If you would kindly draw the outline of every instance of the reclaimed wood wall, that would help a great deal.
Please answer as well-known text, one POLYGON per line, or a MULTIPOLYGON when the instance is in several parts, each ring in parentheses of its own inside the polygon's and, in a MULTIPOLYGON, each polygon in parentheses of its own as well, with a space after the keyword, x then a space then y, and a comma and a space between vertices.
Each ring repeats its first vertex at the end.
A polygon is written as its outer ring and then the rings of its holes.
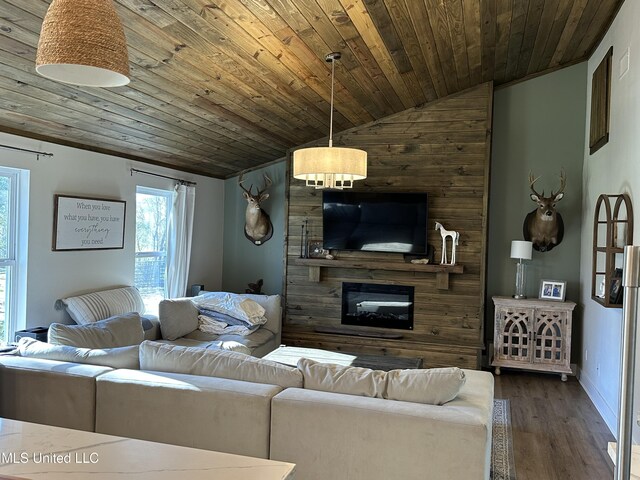
POLYGON ((286 305, 283 332, 283 344, 373 354, 422 357, 426 367, 455 365, 467 368, 479 368, 482 353, 487 231, 487 216, 493 87, 489 82, 463 92, 336 135, 333 144, 361 148, 368 152, 368 179, 355 184, 354 190, 388 192, 428 192, 428 242, 436 248, 436 263, 441 257, 441 235, 433 229, 435 221, 461 233, 456 259, 464 268, 464 274, 450 274, 449 290, 437 290, 435 273, 402 271, 403 254, 360 252, 333 252, 337 258, 361 261, 370 268, 322 268, 319 282, 310 281, 308 265, 296 265, 300 253, 301 225, 308 218, 311 239, 322 239, 322 193, 294 179, 288 174, 285 288, 286 305), (366 333, 400 333, 403 339, 387 339, 316 332, 317 327, 341 327, 341 282, 355 282, 411 285, 415 287, 414 331, 359 327, 366 333), (398 262, 399 271, 376 270, 375 261, 398 262))

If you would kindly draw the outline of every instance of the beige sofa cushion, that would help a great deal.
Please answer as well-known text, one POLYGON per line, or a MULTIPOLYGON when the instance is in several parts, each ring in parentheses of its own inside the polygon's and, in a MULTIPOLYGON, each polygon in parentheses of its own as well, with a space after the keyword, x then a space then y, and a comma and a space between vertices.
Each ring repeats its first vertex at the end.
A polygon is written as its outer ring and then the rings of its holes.
POLYGON ((183 337, 173 341, 165 340, 157 340, 158 343, 188 347, 196 347, 206 349, 224 350, 238 352, 250 355, 252 353, 250 349, 241 343, 234 341, 221 341, 217 340, 211 341, 200 341, 184 337, 183 337))
POLYGON ((140 317, 137 313, 130 313, 83 325, 69 325, 54 323, 50 325, 48 333, 48 342, 52 344, 89 348, 113 348, 140 344, 144 338, 144 333, 140 317))
POLYGON ((394 400, 435 405, 442 405, 454 399, 458 394, 465 383, 466 378, 463 370, 456 367, 443 368, 422 369, 410 370, 392 370, 387 373, 387 389, 385 398, 394 400))
POLYGON ((17 356, 0 356, 0 417, 80 430, 93 431, 95 427, 96 389, 96 377, 104 373, 112 371, 109 367, 73 363, 33 358, 24 358, 17 356))
POLYGON ((291 387, 302 387, 302 375, 297 369, 274 362, 260 359, 241 353, 221 350, 207 349, 171 345, 148 341, 144 341, 140 346, 140 366, 142 370, 150 370, 216 377, 280 386, 284 388, 291 387))
POLYGON ((168 299, 162 300, 159 304, 159 318, 162 338, 166 340, 175 340, 184 336, 198 329, 198 311, 191 298, 178 298, 176 299, 168 299))
POLYGON ((129 312, 144 313, 144 302, 137 288, 135 287, 122 287, 61 299, 60 302, 66 307, 67 311, 73 320, 78 324, 84 324, 91 323, 117 315, 123 314, 129 312))
MULTIPOLYGON (((283 388, 276 386, 219 378, 171 373, 128 370, 120 369, 98 377, 96 399, 96 432, 190 447, 268 459, 270 439, 271 401, 283 388)), ((219 470, 212 469, 209 474, 210 478, 229 477, 219 470)), ((174 472, 173 478, 192 478, 191 472, 174 472)))
POLYGON ((384 398, 387 380, 385 372, 358 367, 342 366, 334 364, 321 363, 302 357, 297 364, 304 378, 304 388, 322 391, 347 394, 370 397, 384 398))
POLYGON ((55 345, 29 338, 21 338, 18 346, 19 356, 77 363, 106 366, 116 368, 139 369, 139 354, 137 345, 116 348, 96 349, 91 349, 75 347, 63 345, 55 345))
POLYGON ((301 358, 297 365, 304 378, 304 388, 321 391, 387 399, 409 402, 436 405, 442 405, 456 398, 465 382, 465 372, 456 367, 427 369, 381 371, 364 368, 317 362, 306 358, 301 358))

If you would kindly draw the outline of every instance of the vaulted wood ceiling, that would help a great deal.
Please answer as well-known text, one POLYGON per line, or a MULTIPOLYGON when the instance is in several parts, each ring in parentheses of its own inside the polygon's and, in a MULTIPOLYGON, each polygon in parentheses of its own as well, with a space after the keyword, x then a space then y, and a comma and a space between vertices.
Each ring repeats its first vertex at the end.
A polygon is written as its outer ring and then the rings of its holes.
POLYGON ((218 177, 223 177, 283 157, 287 149, 328 135, 330 67, 323 59, 328 52, 341 51, 343 59, 336 64, 336 102, 335 131, 351 128, 491 80, 500 85, 586 59, 601 38, 623 0, 115 0, 128 40, 132 78, 130 86, 108 89, 81 88, 52 82, 35 74, 34 63, 40 27, 50 0, 0 0, 0 130, 49 140, 218 177))

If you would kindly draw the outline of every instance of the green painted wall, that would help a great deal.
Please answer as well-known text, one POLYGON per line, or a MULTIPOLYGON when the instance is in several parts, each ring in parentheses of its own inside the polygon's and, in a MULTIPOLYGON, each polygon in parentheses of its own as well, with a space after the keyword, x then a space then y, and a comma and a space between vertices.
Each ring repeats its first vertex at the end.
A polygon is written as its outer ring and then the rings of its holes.
POLYGON ((252 184, 258 186, 264 185, 263 173, 267 174, 273 183, 269 190, 269 198, 264 202, 263 209, 269 214, 274 227, 273 237, 261 246, 255 246, 244 235, 245 212, 247 204, 237 183, 239 177, 234 177, 225 181, 224 242, 222 291, 244 293, 248 283, 254 283, 261 277, 264 281, 262 293, 273 294, 282 293, 284 242, 285 169, 285 161, 278 163, 249 173, 244 176, 245 181, 243 185, 248 186, 252 184))
POLYGON ((558 187, 558 177, 562 166, 568 179, 564 197, 556 206, 564 219, 565 233, 562 243, 549 252, 533 252, 532 261, 528 262, 527 295, 537 299, 540 279, 554 279, 567 281, 566 299, 575 301, 579 299, 582 200, 582 169, 584 150, 587 72, 587 63, 583 63, 495 91, 494 101, 488 248, 486 338, 493 338, 493 304, 490 298, 495 295, 513 295, 515 287, 515 261, 510 258, 510 241, 523 239, 522 226, 524 217, 537 206, 529 197, 528 175, 530 170, 540 178, 536 184, 536 191, 545 190, 545 194, 558 187))

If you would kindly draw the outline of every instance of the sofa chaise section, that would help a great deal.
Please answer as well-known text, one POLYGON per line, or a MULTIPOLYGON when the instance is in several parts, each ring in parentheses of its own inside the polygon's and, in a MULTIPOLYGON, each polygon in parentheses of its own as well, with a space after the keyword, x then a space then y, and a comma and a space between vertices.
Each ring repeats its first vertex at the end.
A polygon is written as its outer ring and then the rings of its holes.
POLYGON ((96 388, 95 378, 114 369, 107 367, 40 359, 4 356, 0 360, 0 382, 2 393, 0 397, 0 417, 24 421, 87 431, 94 431, 95 423, 96 388))
POLYGON ((162 300, 159 304, 159 317, 162 342, 186 347, 221 348, 216 345, 222 342, 229 342, 244 345, 253 356, 261 357, 274 350, 280 345, 282 313, 281 300, 280 295, 268 295, 240 294, 242 298, 252 300, 264 308, 267 322, 256 331, 246 336, 231 334, 215 335, 198 330, 198 310, 195 305, 193 297, 187 297, 162 300))
POLYGON ((493 398, 493 378, 490 373, 465 370, 466 382, 455 399, 441 406, 364 397, 305 389, 289 388, 275 396, 272 403, 271 460, 294 461, 299 477, 308 480, 384 480, 392 478, 407 480, 489 479, 493 398))
POLYGON ((262 458, 269 458, 271 400, 283 389, 278 386, 212 377, 151 371, 117 370, 98 377, 97 388, 96 432, 101 433, 262 458))

